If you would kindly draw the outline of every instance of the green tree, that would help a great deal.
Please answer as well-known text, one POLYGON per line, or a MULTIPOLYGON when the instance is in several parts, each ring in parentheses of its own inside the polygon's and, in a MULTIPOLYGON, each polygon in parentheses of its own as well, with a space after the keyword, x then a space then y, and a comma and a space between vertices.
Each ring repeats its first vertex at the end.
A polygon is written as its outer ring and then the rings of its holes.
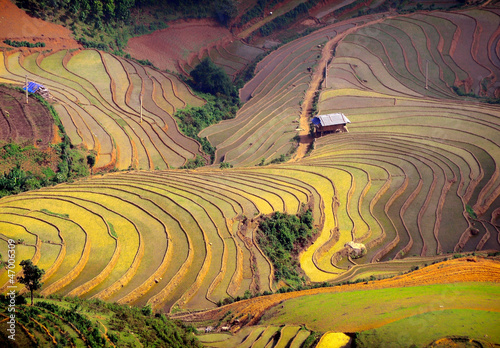
POLYGON ((31 260, 24 260, 19 264, 22 266, 23 276, 19 278, 19 283, 24 284, 31 294, 31 306, 33 306, 33 292, 41 288, 43 284, 41 281, 41 279, 45 271, 41 269, 37 266, 33 264, 31 260))
POLYGON ((87 155, 87 162, 88 166, 91 168, 91 172, 92 174, 92 170, 95 165, 96 161, 96 158, 94 154, 91 154, 87 155))
POLYGON ((231 80, 222 68, 221 68, 216 65, 207 57, 192 70, 190 74, 194 81, 194 88, 202 92, 209 93, 214 95, 223 94, 228 96, 237 94, 231 80))
POLYGON ((104 0, 103 3, 103 11, 106 19, 109 20, 115 17, 115 4, 114 0, 104 0))
POLYGON ((232 0, 218 0, 214 2, 214 16, 222 25, 228 26, 231 20, 236 17, 237 13, 237 8, 232 0))

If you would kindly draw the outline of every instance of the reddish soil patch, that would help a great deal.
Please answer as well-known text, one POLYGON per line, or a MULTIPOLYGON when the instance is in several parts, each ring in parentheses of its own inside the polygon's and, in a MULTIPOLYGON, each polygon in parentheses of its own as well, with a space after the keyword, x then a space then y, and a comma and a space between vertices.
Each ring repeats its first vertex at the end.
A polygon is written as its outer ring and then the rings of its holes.
POLYGON ((52 142, 60 138, 56 135, 58 130, 52 117, 46 107, 35 99, 31 97, 26 105, 24 93, 2 86, 0 86, 0 146, 2 147, 7 143, 17 143, 22 147, 27 147, 20 153, 14 150, 15 154, 7 149, 0 148, 0 175, 9 171, 18 165, 26 172, 30 172, 41 176, 45 168, 51 168, 55 173, 60 159, 56 149, 48 146, 52 142), (30 144, 36 146, 30 148, 30 144))
POLYGON ((3 40, 8 39, 16 41, 43 42, 47 45, 43 48, 31 49, 29 50, 44 50, 52 48, 56 49, 71 48, 77 48, 82 47, 71 37, 71 31, 63 26, 43 21, 43 20, 31 17, 9 0, 0 0, 0 46, 8 47, 8 45, 4 44, 3 40))
POLYGON ((53 128, 54 121, 48 110, 40 103, 32 97, 28 98, 30 103, 26 104, 24 93, 10 89, 6 87, 0 86, 0 142, 13 142, 17 143, 35 145, 40 148, 46 148, 51 143, 53 136, 54 126, 53 128))
POLYGON ((207 19, 200 20, 181 20, 169 23, 169 27, 146 35, 130 39, 126 51, 135 58, 144 60, 147 59, 160 69, 167 69, 171 71, 181 72, 180 63, 191 63, 192 59, 205 49, 231 41, 233 37, 231 33, 227 28, 220 26, 217 22, 207 19))

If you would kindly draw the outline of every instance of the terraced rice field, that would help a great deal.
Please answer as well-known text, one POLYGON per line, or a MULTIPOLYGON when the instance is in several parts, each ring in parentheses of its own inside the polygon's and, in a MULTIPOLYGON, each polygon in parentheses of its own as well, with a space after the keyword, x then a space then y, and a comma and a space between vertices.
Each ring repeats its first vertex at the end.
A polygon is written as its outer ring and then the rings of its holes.
POLYGON ((54 106, 73 144, 84 146, 97 152, 96 171, 115 168, 120 169, 161 169, 179 167, 198 154, 202 154, 198 143, 180 133, 173 117, 176 109, 188 106, 200 106, 204 102, 197 97, 175 76, 141 66, 132 61, 94 50, 61 50, 56 52, 26 54, 18 51, 0 52, 0 81, 17 85, 24 83, 25 76, 49 88, 55 100, 54 106), (143 107, 141 120, 141 94, 143 107))
MULTIPOLYGON (((309 202, 314 209, 319 203, 319 195, 312 186, 299 180, 276 179, 276 168, 263 168, 260 173, 241 171, 174 171, 134 172, 97 176, 74 183, 4 198, 1 203, 0 226, 3 240, 23 238, 25 244, 19 245, 18 256, 21 260, 34 257, 45 270, 43 294, 77 295, 86 298, 96 298, 139 305, 151 304, 154 308, 177 309, 194 309, 214 307, 217 301, 230 296, 242 296, 248 290, 253 292, 274 290, 270 264, 255 243, 255 226, 250 220, 257 214, 269 214, 276 210, 298 212, 303 202, 309 202)), ((8 278, 6 272, 1 272, 0 281, 3 285, 8 278)))
POLYGON ((183 72, 188 73, 206 57, 209 57, 215 64, 224 69, 224 70, 229 76, 233 78, 249 64, 257 58, 260 54, 264 53, 264 49, 249 45, 242 41, 238 40, 231 40, 228 42, 220 42, 216 45, 212 45, 199 51, 196 55, 192 55, 186 62, 179 62, 183 72))
MULTIPOLYGON (((379 196, 369 204, 369 210, 377 221, 366 230, 366 219, 354 216, 366 233, 353 230, 353 238, 371 247, 364 262, 400 258, 406 255, 425 256, 464 250, 499 249, 498 229, 489 222, 493 209, 499 205, 499 191, 498 164, 495 159, 500 157, 498 140, 500 113, 499 107, 460 98, 450 87, 457 86, 478 95, 492 96, 498 88, 497 76, 500 71, 494 62, 499 58, 491 46, 499 34, 494 28, 498 27, 500 17, 492 11, 475 10, 456 13, 435 12, 391 18, 361 29, 347 36, 336 48, 336 54, 330 65, 326 84, 329 88, 322 91, 319 101, 319 113, 342 112, 350 116, 349 134, 317 139, 316 150, 305 163, 327 166, 349 166, 349 171, 354 174, 356 170, 364 171, 372 183, 376 180, 385 183, 379 196), (474 221, 464 210, 468 204, 486 221, 474 221), (469 21, 473 21, 476 34, 472 35, 469 21), (480 42, 490 42, 479 50, 480 42), (468 42, 464 37, 470 34, 468 42), (381 175, 380 169, 387 171, 381 175)), ((368 204, 360 202, 358 211, 368 204)))
MULTIPOLYGON (((75 295, 139 305, 151 304, 155 308, 174 312, 215 307, 218 300, 245 295, 245 291, 258 292, 276 290, 270 263, 255 243, 256 216, 281 210, 295 215, 306 204, 312 209, 318 233, 316 242, 300 255, 300 263, 306 277, 313 282, 349 280, 377 275, 394 275, 418 265, 444 258, 445 254, 464 251, 500 250, 498 215, 500 188, 499 148, 500 114, 499 107, 456 95, 451 86, 459 86, 466 91, 491 96, 498 87, 498 33, 489 23, 499 16, 494 11, 478 10, 459 12, 430 12, 390 18, 364 17, 326 27, 281 47, 258 64, 256 76, 239 93, 246 102, 236 118, 210 127, 199 133, 217 147, 216 162, 226 161, 236 166, 232 169, 202 168, 195 170, 133 171, 106 175, 0 199, 0 245, 4 248, 9 237, 25 239, 18 247, 19 259, 31 258, 46 269, 43 294, 75 295), (337 35, 346 35, 336 46, 318 100, 319 113, 344 112, 352 122, 347 133, 329 135, 316 139, 312 153, 298 161, 278 165, 254 166, 263 159, 267 162, 293 150, 303 96, 310 89, 311 70, 325 52, 323 44, 337 35), (367 247, 367 255, 353 260, 345 244, 351 241, 362 243, 367 247), (460 38, 472 17, 476 25, 474 35, 462 42, 460 38), (480 217, 476 218, 466 212, 469 206, 480 217)), ((87 50, 74 52, 60 51, 44 56, 37 53, 24 57, 18 52, 1 53, 0 70, 2 81, 21 83, 26 72, 51 88, 64 124, 74 142, 99 151, 98 167, 161 169, 177 167, 200 151, 197 143, 180 135, 171 116, 178 107, 200 103, 177 78, 104 53, 87 50), (139 122, 141 92, 145 109, 143 123, 139 122)), ((0 285, 6 284, 7 273, 0 271, 0 285)))
POLYGON ((300 326, 292 326, 284 325, 282 326, 257 326, 249 327, 239 331, 236 335, 232 335, 225 333, 218 333, 198 336, 198 338, 206 347, 223 348, 229 347, 233 348, 256 347, 260 347, 264 348, 268 347, 273 348, 296 347, 300 347, 310 334, 310 331, 300 326))
POLYGON ((299 131, 299 118, 302 111, 302 102, 311 81, 313 69, 320 59, 324 45, 330 39, 359 24, 364 23, 368 19, 357 20, 330 26, 319 30, 305 37, 289 43, 269 55, 257 64, 255 77, 240 90, 240 98, 246 102, 235 118, 209 127, 200 132, 200 137, 207 137, 213 145, 217 147, 216 156, 216 163, 224 161, 240 166, 256 165, 263 159, 267 162, 273 159, 292 152, 297 145, 293 138, 299 131))

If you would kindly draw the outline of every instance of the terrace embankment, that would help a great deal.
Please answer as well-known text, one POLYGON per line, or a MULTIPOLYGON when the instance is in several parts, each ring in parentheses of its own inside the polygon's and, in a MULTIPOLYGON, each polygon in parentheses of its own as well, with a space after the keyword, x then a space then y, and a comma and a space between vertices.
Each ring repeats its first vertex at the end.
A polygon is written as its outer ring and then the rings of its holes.
POLYGON ((330 63, 334 55, 336 46, 348 35, 364 27, 378 23, 384 20, 384 18, 377 18, 377 19, 369 21, 363 24, 359 24, 337 35, 330 40, 323 46, 318 64, 313 73, 309 87, 304 96, 299 122, 300 126, 299 136, 300 138, 299 145, 295 154, 292 160, 292 162, 296 161, 304 157, 313 141, 313 137, 309 135, 310 129, 310 118, 314 116, 315 110, 314 105, 315 99, 322 88, 327 75, 328 64, 330 63))
MULTIPOLYGON (((323 293, 331 293, 360 290, 367 290, 437 284, 443 284, 463 282, 500 282, 500 262, 498 258, 494 259, 479 257, 465 257, 434 264, 407 274, 387 279, 347 285, 321 288, 257 297, 247 300, 238 302, 209 311, 177 315, 176 318, 192 322, 213 320, 214 321, 221 319, 230 310, 234 318, 251 318, 247 323, 243 322, 238 325, 251 325, 256 324, 265 312, 271 308, 287 300, 298 297, 323 293)), ((235 327, 236 331, 240 327, 235 327)))

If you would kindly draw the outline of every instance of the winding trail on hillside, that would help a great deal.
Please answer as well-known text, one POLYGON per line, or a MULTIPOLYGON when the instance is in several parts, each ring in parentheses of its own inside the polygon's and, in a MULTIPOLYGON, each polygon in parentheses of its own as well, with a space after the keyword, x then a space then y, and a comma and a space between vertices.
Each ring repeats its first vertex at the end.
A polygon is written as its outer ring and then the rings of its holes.
POLYGON ((310 134, 310 118, 313 117, 313 104, 316 94, 321 91, 323 82, 327 75, 328 64, 330 63, 334 56, 334 52, 337 45, 348 35, 364 27, 378 23, 392 17, 391 16, 370 21, 361 25, 357 24, 356 26, 345 31, 328 40, 324 46, 321 53, 321 57, 318 62, 318 66, 314 69, 309 87, 304 96, 299 122, 299 135, 300 139, 298 148, 290 162, 298 161, 304 157, 314 140, 314 139, 310 134))

